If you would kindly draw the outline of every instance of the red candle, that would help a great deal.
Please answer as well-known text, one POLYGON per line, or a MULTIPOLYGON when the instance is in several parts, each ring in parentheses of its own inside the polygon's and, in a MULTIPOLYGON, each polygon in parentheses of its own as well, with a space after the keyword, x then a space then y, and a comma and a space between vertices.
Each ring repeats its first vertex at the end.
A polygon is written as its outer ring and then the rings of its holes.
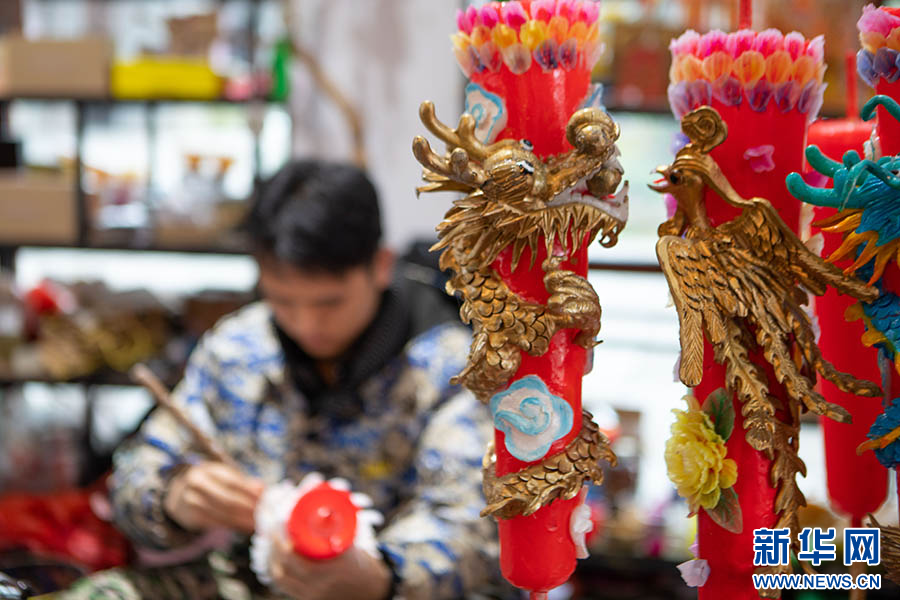
MULTIPOLYGON (((868 513, 876 511, 887 497, 887 481, 883 469, 871 452, 858 457, 855 451, 882 410, 880 399, 859 397, 842 391, 826 379, 820 379, 819 388, 826 400, 846 408, 853 416, 852 423, 840 424, 825 418, 820 419, 824 437, 828 493, 833 506, 838 511, 849 516, 854 527, 861 526, 862 520, 868 513)), ((824 296, 815 299, 815 310, 821 331, 819 347, 838 369, 872 381, 880 381, 876 347, 863 347, 859 341, 865 330, 862 320, 847 321, 844 314, 857 301, 830 288, 824 296)), ((848 117, 844 119, 820 120, 810 126, 808 143, 817 147, 832 160, 841 161, 844 152, 854 150, 861 156, 865 155, 863 145, 871 136, 872 124, 859 119, 856 97, 856 57, 851 54, 846 63, 848 98, 847 107, 848 117)), ((821 231, 824 240, 822 256, 827 257, 839 247, 843 239, 843 234, 821 231)), ((814 223, 833 215, 838 211, 829 207, 814 207, 814 223)), ((813 171, 807 174, 807 182, 820 186, 831 181, 813 171)))
POLYGON ((750 29, 752 26, 752 0, 740 0, 739 9, 740 12, 739 17, 739 29, 750 29))
MULTIPOLYGON (((569 524, 574 510, 581 500, 578 496, 569 500, 557 500, 530 516, 497 520, 500 539, 500 561, 502 573, 510 582, 523 589, 545 592, 566 582, 575 569, 576 549, 571 537, 569 524)), ((585 349, 573 343, 575 330, 559 331, 551 340, 549 349, 543 356, 533 357, 523 353, 521 366, 511 380, 517 381, 529 375, 538 375, 553 394, 566 400, 575 416, 582 413, 581 385, 586 359, 585 349)), ((547 295, 542 279, 543 272, 539 269, 529 269, 530 257, 527 249, 516 270, 511 270, 511 253, 509 248, 499 256, 493 267, 518 295, 545 304, 547 295)), ((505 443, 505 433, 495 429, 495 448, 497 453, 496 476, 500 476, 526 468, 530 464, 519 460, 510 454, 505 443)), ((558 454, 581 430, 581 419, 576 419, 569 434, 552 444, 546 455, 558 454)), ((562 267, 587 276, 587 244, 578 253, 577 263, 567 261, 562 267)), ((539 266, 546 257, 546 252, 540 245, 535 264, 539 266)))
MULTIPOLYGON (((862 49, 858 53, 858 68, 860 76, 879 94, 883 94, 896 99, 900 96, 900 84, 897 80, 899 69, 895 61, 898 55, 894 40, 900 27, 900 9, 883 7, 878 8, 868 4, 857 24, 862 49)), ((900 124, 888 114, 884 108, 878 107, 876 131, 880 149, 879 156, 894 155, 900 153, 900 124)))
POLYGON ((301 496, 291 513, 287 523, 287 532, 296 552, 304 557, 316 560, 324 560, 337 557, 352 546, 356 535, 358 507, 352 502, 350 491, 336 489, 326 482, 322 482, 301 496))
MULTIPOLYGON (((801 169, 808 122, 814 118, 821 103, 823 65, 822 38, 809 41, 796 32, 786 35, 772 29, 759 33, 744 29, 730 34, 714 31, 701 36, 690 30, 672 43, 673 63, 669 99, 677 118, 704 104, 715 108, 728 126, 728 137, 710 153, 737 192, 746 198, 763 197, 769 200, 789 227, 797 231, 800 225, 800 204, 786 189, 785 178, 790 172, 801 169)), ((736 419, 733 435, 727 440, 728 457, 737 461, 738 473, 735 487, 744 520, 741 534, 731 533, 714 522, 704 510, 699 512, 698 531, 699 558, 708 561, 711 575, 699 590, 699 600, 749 600, 759 598, 753 583, 753 529, 774 527, 778 519, 775 508, 777 490, 771 484, 772 461, 749 445, 744 437, 740 403, 733 397, 736 419)), ((714 362, 712 345, 704 341, 704 377, 693 393, 700 401, 719 388, 726 388, 724 367, 714 362)), ((741 212, 707 189, 706 212, 713 227, 732 219, 741 212)), ((765 372, 770 383, 769 392, 788 406, 788 395, 762 354, 752 352, 748 358, 765 372)), ((790 415, 780 413, 777 418, 790 423, 790 415)))
MULTIPOLYGON (((565 133, 569 118, 590 99, 590 73, 600 47, 597 27, 598 5, 591 1, 561 3, 525 0, 521 2, 491 3, 478 10, 472 7, 458 15, 459 30, 453 37, 456 56, 470 82, 466 89, 466 111, 477 118, 477 130, 486 142, 503 139, 526 140, 540 159, 572 150, 565 133)), ((564 583, 575 569, 576 547, 569 529, 574 509, 583 502, 583 494, 568 500, 557 499, 531 515, 498 519, 501 570, 508 581, 537 597, 564 583)), ((552 336, 547 352, 537 357, 522 352, 520 366, 509 382, 510 386, 532 375, 540 379, 551 394, 566 401, 575 417, 567 434, 553 442, 541 457, 532 461, 520 460, 508 450, 505 432, 495 429, 496 477, 525 469, 563 451, 582 429, 581 381, 586 363, 586 350, 573 342, 577 330, 565 329, 552 336)), ((511 247, 502 251, 491 266, 511 291, 527 301, 546 305, 548 297, 541 265, 548 256, 544 239, 537 244, 534 260, 528 247, 514 267, 511 247)), ((560 267, 586 278, 588 261, 586 238, 560 267)))

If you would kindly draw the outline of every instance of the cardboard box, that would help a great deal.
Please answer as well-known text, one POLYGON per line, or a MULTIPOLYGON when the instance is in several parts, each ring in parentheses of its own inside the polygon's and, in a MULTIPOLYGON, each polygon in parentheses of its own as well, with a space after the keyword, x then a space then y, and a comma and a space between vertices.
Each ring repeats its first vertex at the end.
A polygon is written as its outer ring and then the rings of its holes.
POLYGON ((12 171, 0 171, 0 243, 25 243, 74 244, 77 240, 77 218, 75 202, 74 183, 71 177, 51 175, 25 174, 12 171))
POLYGON ((169 218, 158 218, 154 230, 155 246, 163 248, 215 248, 241 250, 246 248, 245 239, 235 231, 243 220, 249 208, 249 202, 241 200, 222 200, 215 204, 212 223, 201 225, 188 221, 169 218))
POLYGON ((112 58, 112 46, 110 41, 102 38, 88 38, 69 40, 28 40, 18 35, 13 34, 0 37, 0 96, 8 97, 21 96, 93 98, 105 98, 109 96, 109 75, 112 58))

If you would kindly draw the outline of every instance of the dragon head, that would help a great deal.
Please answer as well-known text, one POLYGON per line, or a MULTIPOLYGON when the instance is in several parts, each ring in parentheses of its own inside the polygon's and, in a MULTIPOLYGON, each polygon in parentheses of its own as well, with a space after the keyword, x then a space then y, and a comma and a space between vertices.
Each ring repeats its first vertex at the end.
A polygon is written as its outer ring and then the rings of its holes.
POLYGON ((788 190, 796 197, 812 205, 836 208, 838 212, 813 224, 824 231, 844 234, 843 243, 826 259, 832 263, 851 257, 855 261, 845 269, 845 273, 852 274, 867 265, 872 264, 869 286, 880 278, 891 260, 900 261, 900 178, 896 174, 900 166, 900 157, 884 157, 877 161, 861 160, 854 150, 844 156, 844 164, 829 160, 816 146, 809 146, 806 152, 807 160, 816 170, 833 178, 833 188, 816 188, 805 183, 799 174, 793 173, 787 177, 788 190))
POLYGON ((573 147, 569 152, 542 160, 534 152, 529 140, 503 140, 486 146, 475 137, 475 118, 464 113, 454 131, 436 119, 433 104, 425 101, 420 108, 420 117, 430 132, 446 143, 447 154, 438 156, 423 137, 417 136, 413 142, 413 153, 423 166, 426 183, 418 191, 458 191, 467 194, 456 201, 438 228, 439 241, 433 249, 454 248, 465 251, 462 257, 472 268, 481 268, 492 263, 503 249, 512 245, 514 266, 518 262, 525 248, 531 248, 532 261, 542 236, 549 254, 555 242, 567 253, 576 250, 584 242, 600 235, 601 245, 613 246, 627 219, 628 183, 622 183, 623 170, 618 160, 619 153, 615 143, 619 136, 619 128, 605 112, 594 108, 581 109, 570 117, 566 131, 567 139, 573 147))
MULTIPOLYGON (((792 195, 809 204, 838 209, 837 213, 813 224, 825 231, 845 234, 843 242, 828 258, 828 262, 836 262, 846 258, 853 258, 854 262, 844 270, 850 275, 865 267, 866 275, 871 266, 871 274, 868 281, 870 286, 881 278, 892 259, 900 264, 900 160, 900 156, 883 156, 876 161, 861 159, 856 151, 847 151, 840 162, 829 159, 814 145, 806 149, 807 162, 817 171, 833 180, 831 188, 817 188, 806 184, 799 173, 791 173, 787 179, 787 186, 792 195)), ((867 102, 861 112, 863 120, 873 118, 876 106, 884 106, 894 119, 900 119, 900 105, 887 96, 876 95, 867 102)))

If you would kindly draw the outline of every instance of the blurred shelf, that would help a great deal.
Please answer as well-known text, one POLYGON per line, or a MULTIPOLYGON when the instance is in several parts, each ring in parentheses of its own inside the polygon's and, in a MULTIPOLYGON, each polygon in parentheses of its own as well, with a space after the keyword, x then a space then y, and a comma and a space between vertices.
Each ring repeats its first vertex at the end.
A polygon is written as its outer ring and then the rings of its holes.
MULTIPOLYGON (((62 379, 49 375, 36 375, 26 376, 14 375, 7 373, 0 373, 0 387, 16 385, 27 383, 44 383, 54 385, 110 385, 132 387, 141 387, 140 383, 135 383, 127 373, 115 371, 110 368, 106 368, 89 375, 84 375, 62 379)), ((164 377, 160 375, 160 368, 153 367, 153 371, 159 376, 165 386, 170 389, 175 387, 181 379, 181 369, 166 368, 167 373, 163 373, 164 377)), ((143 363, 153 365, 153 361, 143 363)))
MULTIPOLYGON (((94 386, 98 385, 121 386, 140 386, 131 379, 128 374, 115 371, 101 371, 93 374, 65 379, 55 378, 49 375, 19 376, 4 374, 0 374, 0 387, 18 385, 29 383, 40 383, 58 385, 87 385, 94 386)), ((172 387, 177 382, 163 381, 167 386, 172 387)))
POLYGON ((223 98, 212 99, 170 98, 151 98, 133 99, 106 97, 83 97, 28 95, 0 97, 0 102, 25 101, 48 102, 75 102, 100 105, 105 104, 120 104, 124 105, 145 104, 212 104, 246 106, 259 104, 276 105, 284 104, 284 101, 262 98, 255 98, 243 100, 235 100, 223 98))
POLYGON ((595 271, 611 271, 628 272, 651 273, 661 273, 662 269, 658 264, 652 263, 617 263, 595 262, 589 262, 588 269, 595 271))
POLYGON ((159 252, 201 254, 247 255, 249 251, 246 247, 236 245, 181 246, 139 245, 117 244, 67 244, 23 241, 18 242, 10 241, 0 241, 0 251, 14 251, 21 248, 47 248, 89 250, 151 252, 159 252))
POLYGON ((605 106, 606 111, 610 113, 629 113, 653 115, 662 115, 669 116, 673 118, 671 110, 668 104, 664 105, 633 105, 607 104, 605 106))
MULTIPOLYGON (((197 246, 130 245, 126 244, 87 244, 83 245, 22 241, 8 241, 0 241, 0 251, 12 251, 22 248, 46 248, 90 250, 149 252, 160 252, 198 254, 248 255, 251 250, 240 244, 197 246)), ((592 261, 588 265, 588 269, 592 271, 604 271, 650 273, 662 273, 661 267, 655 263, 628 263, 622 262, 612 263, 592 261)))

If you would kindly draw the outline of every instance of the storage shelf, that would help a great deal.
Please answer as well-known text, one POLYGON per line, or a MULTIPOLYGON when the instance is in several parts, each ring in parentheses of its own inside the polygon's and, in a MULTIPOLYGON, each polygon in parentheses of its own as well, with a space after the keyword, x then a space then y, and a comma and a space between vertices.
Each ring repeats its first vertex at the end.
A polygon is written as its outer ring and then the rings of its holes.
POLYGON ((244 100, 235 100, 223 98, 212 99, 170 98, 145 98, 137 99, 106 97, 82 97, 60 96, 30 95, 23 95, 0 97, 0 102, 25 101, 50 102, 76 102, 99 105, 106 104, 200 104, 248 106, 258 104, 266 104, 273 105, 284 104, 284 101, 262 98, 256 98, 244 100))
MULTIPOLYGON (((10 386, 28 383, 40 383, 58 385, 82 385, 95 386, 99 385, 120 386, 131 386, 140 387, 140 384, 134 382, 128 374, 109 370, 104 370, 93 374, 65 379, 55 378, 49 375, 22 376, 0 375, 0 386, 10 386)), ((173 387, 178 381, 163 381, 167 387, 173 387)))
POLYGON ((0 250, 13 251, 23 248, 46 248, 117 251, 150 252, 157 252, 203 254, 246 255, 249 251, 245 248, 237 246, 168 246, 148 245, 144 246, 123 244, 88 244, 84 245, 21 241, 16 242, 10 241, 0 241, 0 250))
POLYGON ((659 115, 672 116, 672 112, 668 105, 629 105, 609 104, 604 107, 608 113, 631 113, 653 115, 659 115))
POLYGON ((589 262, 588 266, 589 270, 598 271, 612 271, 627 272, 650 273, 662 273, 661 267, 655 263, 629 263, 589 262))
MULTIPOLYGON (((186 247, 172 246, 160 246, 154 245, 142 246, 118 244, 71 245, 54 243, 0 241, 0 251, 5 250, 10 251, 28 247, 91 250, 105 250, 147 252, 158 252, 206 254, 245 255, 249 253, 249 249, 235 245, 229 246, 190 246, 186 247)), ((659 265, 654 263, 629 263, 589 262, 588 269, 594 271, 605 271, 651 273, 661 273, 662 271, 659 265)))

